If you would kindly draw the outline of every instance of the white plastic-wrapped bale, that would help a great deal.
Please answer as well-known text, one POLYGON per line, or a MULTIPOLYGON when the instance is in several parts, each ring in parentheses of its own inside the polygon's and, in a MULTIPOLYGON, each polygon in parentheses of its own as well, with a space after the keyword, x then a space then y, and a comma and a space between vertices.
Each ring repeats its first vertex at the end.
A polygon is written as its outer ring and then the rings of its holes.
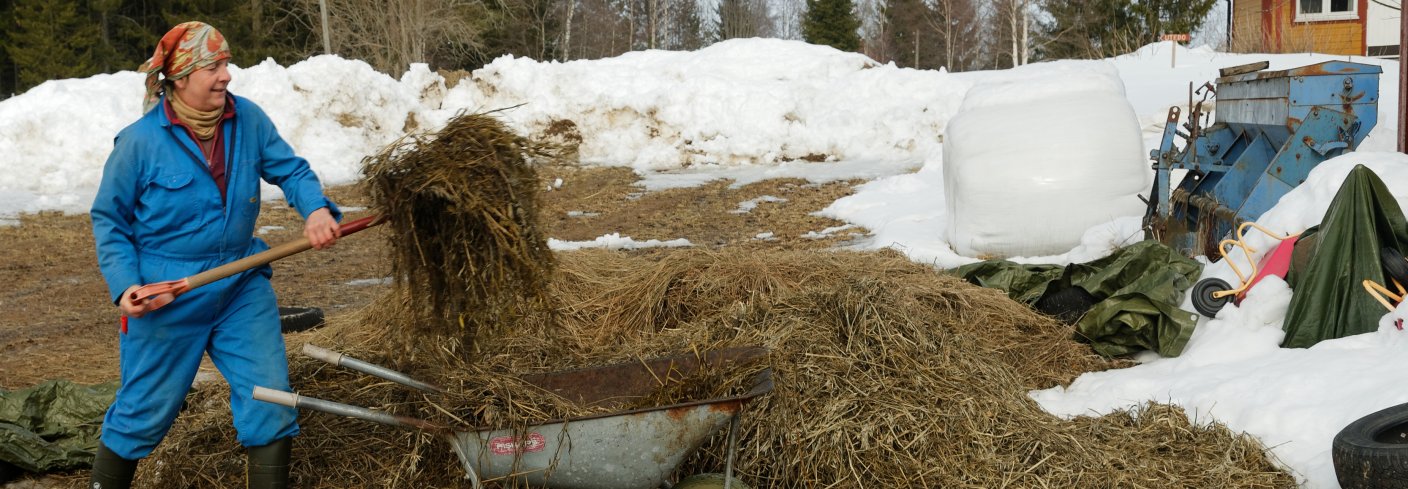
POLYGON ((1145 207, 1136 194, 1147 189, 1151 179, 1137 118, 1125 96, 1123 84, 1114 66, 1104 61, 1068 61, 1024 66, 1010 71, 1001 78, 973 86, 957 113, 948 123, 944 140, 944 177, 948 217, 947 240, 960 255, 975 257, 1043 256, 1062 253, 1077 245, 1086 229, 1124 216, 1139 215, 1145 207))

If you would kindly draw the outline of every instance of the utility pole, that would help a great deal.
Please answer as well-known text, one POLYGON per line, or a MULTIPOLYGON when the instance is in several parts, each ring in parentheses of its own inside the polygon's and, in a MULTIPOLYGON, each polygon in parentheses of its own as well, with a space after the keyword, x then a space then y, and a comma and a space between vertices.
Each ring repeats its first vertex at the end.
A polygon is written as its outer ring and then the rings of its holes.
POLYGON ((1397 151, 1402 152, 1408 152, 1408 130, 1405 126, 1408 122, 1408 101, 1405 96, 1407 85, 1404 77, 1408 77, 1408 54, 1408 16, 1403 15, 1403 8, 1408 6, 1408 0, 1402 0, 1400 7, 1400 36, 1398 64, 1399 70, 1398 92, 1399 96, 1397 112, 1398 131, 1397 136, 1397 151))
POLYGON ((322 38, 325 54, 331 54, 330 36, 329 32, 328 15, 326 5, 326 0, 319 0, 321 22, 322 38))

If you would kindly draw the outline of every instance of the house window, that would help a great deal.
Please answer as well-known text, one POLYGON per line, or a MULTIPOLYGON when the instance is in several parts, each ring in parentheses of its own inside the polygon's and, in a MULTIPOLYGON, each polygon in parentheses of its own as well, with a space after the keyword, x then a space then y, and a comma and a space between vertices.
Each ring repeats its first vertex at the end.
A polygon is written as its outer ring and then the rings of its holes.
POLYGON ((1359 19, 1356 0, 1297 0, 1296 22, 1332 21, 1339 20, 1355 20, 1359 19))

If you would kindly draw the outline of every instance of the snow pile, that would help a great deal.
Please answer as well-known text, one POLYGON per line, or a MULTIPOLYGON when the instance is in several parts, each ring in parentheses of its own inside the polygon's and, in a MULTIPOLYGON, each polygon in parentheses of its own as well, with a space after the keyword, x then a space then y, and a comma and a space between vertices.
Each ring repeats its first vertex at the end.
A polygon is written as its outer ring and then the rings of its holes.
POLYGON ((513 127, 529 133, 541 133, 558 120, 571 120, 581 132, 580 156, 583 163, 632 167, 644 171, 696 166, 829 160, 923 160, 923 155, 937 152, 945 121, 961 100, 967 85, 942 72, 923 71, 878 64, 863 55, 798 42, 773 39, 740 39, 721 42, 694 52, 649 51, 633 52, 609 59, 560 63, 505 56, 474 72, 474 81, 451 88, 444 101, 447 108, 495 109, 523 105, 503 113, 513 127))
MULTIPOLYGON (((420 87, 407 86, 386 75, 377 72, 364 62, 331 56, 317 56, 285 68, 269 60, 249 68, 233 72, 229 91, 253 100, 268 113, 283 137, 305 157, 316 155, 322 164, 314 166, 321 179, 331 182, 350 182, 360 177, 360 163, 363 157, 371 155, 406 132, 408 116, 417 112, 421 107, 420 87)), ((429 73, 426 65, 414 65, 410 73, 429 73)), ((409 74, 404 79, 425 83, 424 78, 409 74)))
POLYGON ((1135 194, 1147 190, 1150 177, 1138 123, 1114 66, 1106 62, 1069 61, 1028 65, 991 78, 973 87, 948 125, 944 145, 944 185, 948 215, 946 239, 961 256, 1028 256, 1061 253, 1080 243, 1087 228, 1119 218, 1141 214, 1144 206, 1135 194))
POLYGON ((78 79, 45 82, 21 95, 0 102, 0 214, 59 209, 87 212, 100 179, 104 163, 113 146, 113 139, 119 130, 137 118, 141 111, 144 77, 136 72, 123 72, 78 79))
POLYGON ((556 251, 572 251, 591 248, 611 250, 630 250, 660 247, 670 248, 675 247, 687 247, 692 246, 691 242, 684 238, 662 241, 654 239, 639 241, 627 236, 623 237, 618 233, 610 233, 588 241, 566 241, 548 238, 549 248, 556 251))

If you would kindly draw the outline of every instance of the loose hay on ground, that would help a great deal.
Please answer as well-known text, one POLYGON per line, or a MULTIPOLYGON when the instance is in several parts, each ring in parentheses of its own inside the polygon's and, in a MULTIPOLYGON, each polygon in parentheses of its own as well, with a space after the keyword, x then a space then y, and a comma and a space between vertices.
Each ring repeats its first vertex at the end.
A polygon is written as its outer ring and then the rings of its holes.
MULTIPOLYGON (((1081 373, 1115 367, 1070 338, 1073 330, 1006 298, 1000 291, 976 288, 890 253, 717 253, 689 250, 644 254, 581 252, 563 255, 549 295, 561 306, 557 321, 530 321, 485 343, 477 362, 448 365, 408 364, 383 351, 385 332, 373 318, 400 313, 408 302, 391 296, 359 317, 344 316, 309 340, 373 361, 393 364, 459 392, 454 398, 437 398, 292 356, 292 385, 302 393, 445 422, 455 420, 430 404, 465 403, 451 411, 468 424, 520 425, 525 417, 552 417, 578 409, 512 383, 512 375, 732 346, 767 346, 776 390, 750 404, 743 418, 737 470, 745 481, 760 488, 871 487, 1295 487, 1294 479, 1271 464, 1256 441, 1217 425, 1193 426, 1178 408, 1154 405, 1101 417, 1063 421, 1043 412, 1026 394, 1029 390, 1065 383, 1081 373)), ((295 481, 299 487, 465 487, 450 447, 426 435, 318 413, 305 413, 296 446, 295 481)), ((221 387, 208 385, 193 395, 193 405, 141 474, 154 487, 240 486, 242 471, 221 387)), ((722 471, 724 433, 719 434, 682 468, 684 472, 722 471)))

